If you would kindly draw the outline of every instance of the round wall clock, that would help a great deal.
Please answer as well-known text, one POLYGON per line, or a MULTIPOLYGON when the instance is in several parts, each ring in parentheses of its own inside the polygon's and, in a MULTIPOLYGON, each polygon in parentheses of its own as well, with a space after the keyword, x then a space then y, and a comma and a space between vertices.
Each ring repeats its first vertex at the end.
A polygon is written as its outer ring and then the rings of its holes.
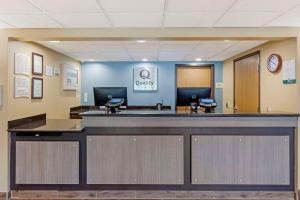
POLYGON ((282 65, 282 59, 280 55, 276 54, 271 54, 268 59, 267 62, 267 66, 268 70, 272 73, 278 72, 279 68, 280 69, 282 65))

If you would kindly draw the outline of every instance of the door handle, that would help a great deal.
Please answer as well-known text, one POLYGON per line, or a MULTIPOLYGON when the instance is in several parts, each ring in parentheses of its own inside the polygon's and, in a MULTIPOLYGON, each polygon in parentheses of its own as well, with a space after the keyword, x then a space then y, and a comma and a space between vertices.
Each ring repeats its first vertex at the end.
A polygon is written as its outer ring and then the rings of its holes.
POLYGON ((238 111, 238 106, 234 106, 233 110, 236 111, 238 111))

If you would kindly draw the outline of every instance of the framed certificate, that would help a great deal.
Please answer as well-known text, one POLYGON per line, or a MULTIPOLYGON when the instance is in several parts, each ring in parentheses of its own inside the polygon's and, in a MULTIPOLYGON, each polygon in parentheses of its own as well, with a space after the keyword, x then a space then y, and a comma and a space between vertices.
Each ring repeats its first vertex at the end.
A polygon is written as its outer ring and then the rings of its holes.
POLYGON ((32 99, 42 99, 43 97, 43 79, 41 78, 32 78, 32 91, 31 93, 32 99))
POLYGON ((78 89, 79 85, 79 70, 77 69, 73 66, 68 64, 64 64, 63 67, 63 90, 71 90, 76 91, 78 89))
POLYGON ((38 54, 36 53, 32 53, 32 74, 37 75, 43 75, 43 55, 38 54))

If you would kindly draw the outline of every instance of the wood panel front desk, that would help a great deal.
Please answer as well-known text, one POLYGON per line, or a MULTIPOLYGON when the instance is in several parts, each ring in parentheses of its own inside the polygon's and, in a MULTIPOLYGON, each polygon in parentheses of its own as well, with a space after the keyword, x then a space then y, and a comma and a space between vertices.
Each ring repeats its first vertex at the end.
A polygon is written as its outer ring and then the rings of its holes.
POLYGON ((242 190, 261 191, 265 190, 282 191, 294 191, 295 187, 296 155, 295 135, 298 124, 298 114, 244 114, 230 113, 198 114, 178 113, 171 111, 125 111, 119 114, 107 114, 101 111, 93 111, 82 114, 83 119, 78 121, 69 120, 68 123, 73 123, 69 130, 61 127, 64 123, 60 120, 60 126, 55 127, 55 120, 46 120, 39 126, 30 127, 30 125, 9 128, 11 145, 11 170, 10 174, 11 190, 34 189, 62 189, 91 190, 116 189, 187 190, 242 190))

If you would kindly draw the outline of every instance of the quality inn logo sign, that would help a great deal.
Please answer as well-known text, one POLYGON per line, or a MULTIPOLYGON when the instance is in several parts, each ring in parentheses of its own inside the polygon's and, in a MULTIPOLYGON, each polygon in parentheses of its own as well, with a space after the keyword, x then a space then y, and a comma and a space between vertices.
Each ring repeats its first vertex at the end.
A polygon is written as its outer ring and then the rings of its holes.
POLYGON ((145 68, 146 69, 143 69, 141 70, 139 76, 140 74, 140 78, 145 79, 150 79, 151 72, 149 71, 151 70, 149 70, 145 68))
POLYGON ((150 65, 144 66, 144 65, 142 66, 138 66, 134 67, 134 91, 156 91, 158 87, 157 86, 157 67, 155 66, 150 65))

